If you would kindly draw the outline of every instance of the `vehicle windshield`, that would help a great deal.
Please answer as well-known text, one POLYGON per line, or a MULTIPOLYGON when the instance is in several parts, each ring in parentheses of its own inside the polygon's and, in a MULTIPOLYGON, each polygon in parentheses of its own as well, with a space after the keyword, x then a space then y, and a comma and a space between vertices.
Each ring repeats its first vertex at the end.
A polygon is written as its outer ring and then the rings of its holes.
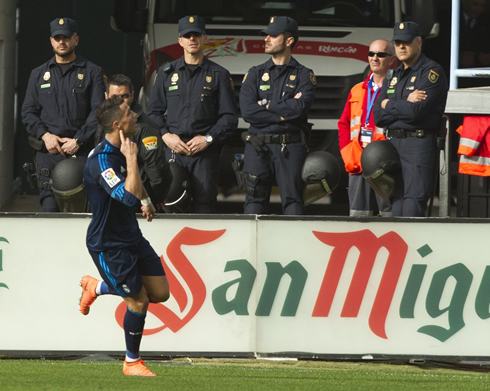
POLYGON ((278 0, 261 1, 257 0, 213 0, 208 2, 201 0, 158 0, 156 3, 154 23, 176 23, 184 15, 198 15, 204 18, 207 24, 264 25, 268 24, 269 17, 276 15, 293 17, 298 23, 300 27, 309 26, 324 27, 328 26, 349 27, 365 26, 374 27, 393 27, 394 21, 393 0, 292 0, 288 1, 278 0))

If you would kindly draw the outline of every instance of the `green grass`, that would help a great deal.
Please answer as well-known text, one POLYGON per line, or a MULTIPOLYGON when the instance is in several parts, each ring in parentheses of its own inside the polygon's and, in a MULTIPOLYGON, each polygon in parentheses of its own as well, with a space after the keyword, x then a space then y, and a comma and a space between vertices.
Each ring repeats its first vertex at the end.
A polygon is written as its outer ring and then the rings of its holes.
POLYGON ((434 390, 490 390, 490 373, 414 366, 359 362, 281 361, 250 360, 196 359, 191 361, 184 359, 161 362, 147 362, 149 368, 157 374, 157 378, 145 378, 127 377, 122 375, 122 363, 118 361, 101 362, 91 361, 29 360, 5 360, 0 360, 0 390, 141 390, 231 390, 235 391, 250 390, 434 390))

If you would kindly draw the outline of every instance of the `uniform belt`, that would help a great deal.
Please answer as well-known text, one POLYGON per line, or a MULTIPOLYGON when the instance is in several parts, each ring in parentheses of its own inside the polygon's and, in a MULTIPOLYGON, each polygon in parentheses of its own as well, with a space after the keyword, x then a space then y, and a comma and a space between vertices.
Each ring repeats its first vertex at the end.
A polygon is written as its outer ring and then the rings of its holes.
POLYGON ((46 177, 50 177, 51 175, 51 170, 47 168, 37 167, 37 174, 46 177))
POLYGON ((273 144, 285 144, 299 142, 302 140, 301 135, 300 133, 286 133, 284 134, 256 134, 255 136, 261 139, 266 143, 273 144))
POLYGON ((420 129, 414 131, 410 131, 402 129, 388 129, 386 133, 387 138, 388 137, 403 138, 412 137, 423 138, 427 136, 430 132, 420 129))

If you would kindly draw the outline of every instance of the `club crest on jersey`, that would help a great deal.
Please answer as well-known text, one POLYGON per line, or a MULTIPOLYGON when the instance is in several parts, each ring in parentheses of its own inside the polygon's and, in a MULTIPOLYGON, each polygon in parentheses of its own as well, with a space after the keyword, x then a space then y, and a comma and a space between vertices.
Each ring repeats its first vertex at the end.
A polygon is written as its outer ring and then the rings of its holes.
POLYGON ((118 176, 117 176, 112 168, 108 168, 108 169, 102 172, 101 174, 104 179, 109 186, 111 188, 112 188, 117 184, 121 181, 120 180, 118 176))

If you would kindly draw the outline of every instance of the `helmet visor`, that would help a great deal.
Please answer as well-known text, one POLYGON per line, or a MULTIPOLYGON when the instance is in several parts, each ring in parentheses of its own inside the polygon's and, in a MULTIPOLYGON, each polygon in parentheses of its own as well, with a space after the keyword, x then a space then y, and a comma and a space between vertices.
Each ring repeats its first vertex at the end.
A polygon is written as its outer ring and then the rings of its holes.
POLYGON ((379 169, 372 174, 368 177, 364 177, 373 190, 381 197, 384 199, 389 199, 394 190, 395 186, 395 182, 394 178, 381 169, 379 169))

